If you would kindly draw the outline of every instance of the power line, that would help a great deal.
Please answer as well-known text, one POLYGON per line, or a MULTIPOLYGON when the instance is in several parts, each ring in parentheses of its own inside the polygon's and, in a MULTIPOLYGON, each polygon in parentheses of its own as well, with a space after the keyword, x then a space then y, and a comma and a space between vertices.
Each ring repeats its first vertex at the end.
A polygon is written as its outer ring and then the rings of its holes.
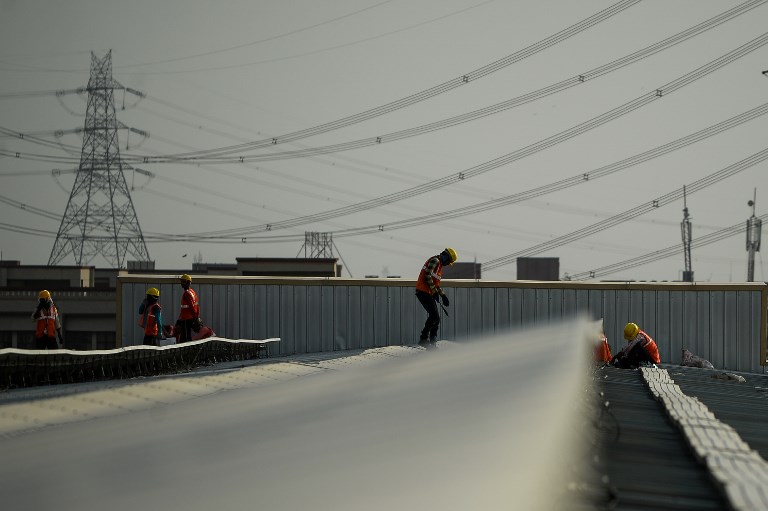
POLYGON ((671 94, 684 87, 723 67, 768 43, 768 32, 749 42, 655 90, 631 101, 533 144, 462 171, 397 192, 371 199, 355 204, 317 213, 271 223, 239 228, 193 233, 182 235, 192 237, 225 236, 249 237, 263 232, 292 227, 323 221, 364 211, 390 204, 455 184, 519 160, 587 132, 671 94))
MULTIPOLYGON (((568 276, 566 280, 589 280, 602 276, 630 269, 647 264, 673 256, 677 256, 684 249, 678 244, 629 259, 584 272, 576 273, 568 276)), ((711 244, 744 232, 746 228, 745 224, 742 222, 711 233, 704 236, 699 237, 691 243, 691 248, 697 248, 711 244)), ((768 214, 758 217, 762 220, 768 220, 768 214)))
POLYGON ((268 148, 281 144, 325 133, 339 128, 331 125, 324 125, 283 135, 223 148, 161 156, 125 155, 126 161, 138 161, 156 163, 174 162, 191 160, 219 163, 270 161, 333 153, 373 146, 416 136, 459 125, 515 108, 563 91, 626 67, 708 31, 738 16, 766 3, 767 0, 753 0, 739 5, 665 39, 593 69, 517 97, 470 112, 424 125, 386 134, 331 145, 283 151, 257 155, 241 154, 245 151, 268 148))
MULTIPOLYGON (((209 154, 222 151, 239 151, 251 148, 267 147, 273 144, 296 140, 359 123, 415 104, 466 85, 511 65, 570 38, 588 29, 637 4, 640 0, 623 0, 530 46, 480 68, 425 90, 374 108, 320 125, 277 137, 225 147, 217 149, 179 153, 171 156, 177 159, 209 154)), ((143 155, 125 155, 134 157, 140 161, 144 161, 143 155)))
MULTIPOLYGON (((483 269, 490 270, 513 263, 520 257, 527 257, 547 251, 605 230, 662 207, 682 198, 683 194, 683 188, 679 188, 662 196, 599 222, 521 251, 491 260, 483 264, 483 269)), ((768 148, 767 148, 725 168, 685 186, 687 193, 694 193, 719 182, 759 163, 768 159, 768 148)))

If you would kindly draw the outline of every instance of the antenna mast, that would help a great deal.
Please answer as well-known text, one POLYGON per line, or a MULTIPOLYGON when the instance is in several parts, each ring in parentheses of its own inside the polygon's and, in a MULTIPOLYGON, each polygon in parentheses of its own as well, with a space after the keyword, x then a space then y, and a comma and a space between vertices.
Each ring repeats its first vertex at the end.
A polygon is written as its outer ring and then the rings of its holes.
POLYGON ((681 231, 684 255, 684 261, 683 282, 693 282, 693 274, 691 256, 692 226, 687 206, 686 191, 684 185, 683 189, 684 193, 684 207, 683 211, 684 217, 681 223, 681 231))
POLYGON ((748 206, 752 207, 752 216, 747 220, 746 229, 746 233, 747 237, 746 242, 746 247, 748 255, 747 282, 754 282, 754 262, 755 252, 760 250, 761 233, 762 219, 755 217, 756 195, 756 189, 755 187, 753 200, 748 201, 748 206))

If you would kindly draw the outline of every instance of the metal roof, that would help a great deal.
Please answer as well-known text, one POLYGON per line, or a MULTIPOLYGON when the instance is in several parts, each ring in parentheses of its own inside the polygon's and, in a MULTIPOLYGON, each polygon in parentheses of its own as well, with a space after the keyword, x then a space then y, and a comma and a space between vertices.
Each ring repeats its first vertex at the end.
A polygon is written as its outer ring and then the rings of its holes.
MULTIPOLYGON (((587 479, 593 490, 595 507, 623 510, 676 509, 694 510, 715 509, 755 509, 726 491, 727 485, 717 479, 713 470, 707 467, 708 460, 696 455, 692 446, 694 442, 671 416, 665 405, 654 397, 641 370, 627 370, 606 366, 596 370, 594 375, 596 404, 601 410, 596 414, 597 454, 593 468, 597 472, 587 479)), ((750 453, 764 468, 768 449, 764 426, 768 415, 768 375, 738 372, 745 382, 728 379, 723 371, 664 364, 660 366, 690 403, 699 404, 713 414, 713 422, 732 428, 744 442, 760 456, 750 453)), ((716 456, 741 455, 728 447, 716 447, 716 456)), ((739 485, 743 478, 736 472, 724 474, 739 485)), ((707 423, 708 432, 714 428, 707 423)))

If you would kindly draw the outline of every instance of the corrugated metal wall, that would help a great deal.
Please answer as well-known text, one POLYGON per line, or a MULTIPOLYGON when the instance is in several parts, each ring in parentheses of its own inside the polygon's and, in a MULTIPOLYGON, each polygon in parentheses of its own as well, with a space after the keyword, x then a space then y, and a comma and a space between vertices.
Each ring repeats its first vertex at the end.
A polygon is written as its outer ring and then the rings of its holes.
MULTIPOLYGON (((683 347, 709 360, 720 370, 762 372, 766 354, 766 312, 768 293, 765 283, 725 284, 647 283, 503 282, 457 280, 444 282, 443 286, 451 301, 449 316, 442 314, 440 339, 463 340, 533 324, 542 324, 583 313, 594 319, 604 318, 605 330, 614 353, 623 347, 623 327, 629 321, 635 322, 657 341, 663 362, 679 363, 683 347)), ((280 337, 279 355, 416 343, 426 315, 414 295, 414 281, 398 279, 354 279, 227 277, 196 276, 193 285, 200 298, 203 318, 220 336, 232 339, 260 339, 280 337)), ((122 345, 137 345, 143 336, 136 322, 138 306, 150 285, 160 288, 165 323, 175 323, 182 290, 175 276, 119 276, 118 287, 118 332, 122 333, 122 345)))

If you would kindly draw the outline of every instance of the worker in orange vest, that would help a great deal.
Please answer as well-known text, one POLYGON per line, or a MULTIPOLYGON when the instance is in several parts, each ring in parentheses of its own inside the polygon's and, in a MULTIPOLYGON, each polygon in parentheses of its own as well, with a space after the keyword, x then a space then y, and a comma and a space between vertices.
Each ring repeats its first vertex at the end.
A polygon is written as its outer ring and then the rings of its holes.
POLYGON ((46 349, 58 349, 57 338, 61 343, 63 349, 64 345, 64 339, 61 330, 61 323, 57 307, 53 303, 50 292, 46 290, 39 291, 39 300, 36 309, 32 315, 32 319, 36 321, 35 336, 35 348, 39 350, 46 349))
POLYGON ((158 304, 160 293, 157 288, 152 287, 147 290, 146 297, 141 303, 138 311, 139 317, 138 324, 144 331, 143 344, 157 346, 159 338, 163 337, 162 307, 158 304))
POLYGON ((636 368, 643 364, 660 364, 660 357, 657 345, 653 339, 645 332, 640 329, 637 324, 629 322, 624 329, 624 337, 628 344, 613 358, 612 362, 614 366, 624 368, 636 368))
POLYGON ((200 311, 198 295, 191 287, 192 278, 186 274, 180 275, 180 284, 184 290, 181 298, 180 313, 176 324, 178 335, 178 342, 186 342, 192 340, 192 329, 193 325, 200 321, 200 311))
POLYGON ((446 248, 439 254, 431 257, 424 264, 419 274, 416 285, 416 296, 428 315, 423 328, 420 334, 419 345, 428 349, 435 348, 440 320, 437 304, 441 301, 446 308, 451 303, 441 288, 442 270, 444 265, 452 265, 457 259, 457 252, 452 248, 446 248))

